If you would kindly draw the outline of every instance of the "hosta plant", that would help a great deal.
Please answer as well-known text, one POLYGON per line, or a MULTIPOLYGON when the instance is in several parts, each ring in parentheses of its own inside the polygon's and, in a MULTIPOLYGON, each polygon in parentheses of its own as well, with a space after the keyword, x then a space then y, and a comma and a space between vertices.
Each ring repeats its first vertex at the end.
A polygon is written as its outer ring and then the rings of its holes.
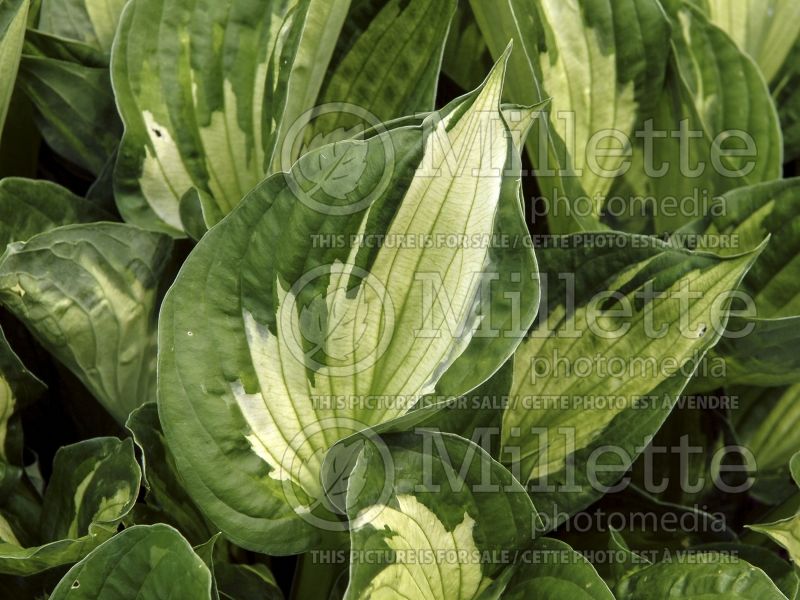
POLYGON ((0 597, 18 599, 512 599, 800 599, 800 360, 800 180, 797 172, 800 143, 800 16, 795 0, 0 0, 0 597))

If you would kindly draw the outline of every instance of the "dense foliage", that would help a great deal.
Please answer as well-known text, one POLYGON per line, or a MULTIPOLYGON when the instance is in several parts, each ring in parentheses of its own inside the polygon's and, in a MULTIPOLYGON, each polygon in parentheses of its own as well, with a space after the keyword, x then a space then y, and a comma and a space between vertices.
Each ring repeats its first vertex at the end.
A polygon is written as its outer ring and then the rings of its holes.
POLYGON ((12 599, 441 599, 661 600, 666 598, 789 600, 800 599, 800 263, 800 86, 800 2, 792 0, 0 0, 0 587, 0 597, 12 599))

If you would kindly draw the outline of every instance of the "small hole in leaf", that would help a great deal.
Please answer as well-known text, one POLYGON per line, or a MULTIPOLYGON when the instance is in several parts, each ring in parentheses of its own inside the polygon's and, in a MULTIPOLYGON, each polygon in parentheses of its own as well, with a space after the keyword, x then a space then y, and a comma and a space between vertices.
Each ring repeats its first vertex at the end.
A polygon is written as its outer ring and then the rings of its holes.
POLYGON ((72 589, 76 589, 80 587, 80 582, 77 580, 75 580, 72 585, 71 587, 72 589))
POLYGON ((702 338, 706 333, 708 328, 707 329, 707 325, 702 325, 699 329, 698 334, 698 338, 702 338))

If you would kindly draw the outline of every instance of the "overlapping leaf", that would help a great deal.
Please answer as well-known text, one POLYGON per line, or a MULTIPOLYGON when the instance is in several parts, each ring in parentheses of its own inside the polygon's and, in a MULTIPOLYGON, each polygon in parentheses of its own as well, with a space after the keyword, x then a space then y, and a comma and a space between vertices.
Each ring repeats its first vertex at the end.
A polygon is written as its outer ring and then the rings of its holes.
POLYGON ((472 0, 472 7, 492 53, 497 56, 511 37, 523 49, 510 60, 509 96, 515 102, 528 104, 552 97, 547 127, 530 138, 529 147, 543 196, 549 203, 548 221, 554 233, 567 233, 584 228, 596 227, 605 198, 621 168, 640 117, 651 113, 662 88, 664 71, 669 51, 669 24, 658 1, 592 2, 581 0, 504 0, 500 2, 472 0))
POLYGON ((80 41, 105 54, 109 54, 122 10, 126 4, 126 0, 41 0, 38 29, 62 38, 80 41))
POLYGON ((0 513, 7 502, 8 496, 21 479, 23 463, 22 456, 22 437, 21 426, 15 414, 28 403, 37 398, 45 389, 44 384, 26 368, 10 346, 1 328, 0 330, 0 494, 3 498, 0 502, 0 513))
POLYGON ((537 270, 519 205, 518 156, 499 107, 503 73, 502 61, 478 91, 428 118, 422 126, 399 127, 364 141, 343 141, 305 155, 288 174, 271 176, 197 246, 165 301, 161 316, 159 408, 165 433, 191 495, 216 525, 242 545, 285 553, 308 547, 316 533, 294 514, 324 510, 320 471, 324 452, 340 438, 406 413, 422 395, 433 392, 445 373, 477 343, 486 350, 463 378, 451 380, 447 395, 456 395, 480 384, 506 361, 534 316, 538 295, 530 283, 537 270), (500 231, 516 244, 497 248, 485 243, 500 231), (516 279, 506 270, 509 263, 521 267, 516 279), (512 290, 531 290, 525 298, 512 290), (448 242, 456 231, 461 242, 448 242))
POLYGON ((24 242, 36 235, 62 226, 101 220, 107 217, 100 209, 58 185, 47 181, 16 178, 7 178, 0 181, 0 245, 3 249, 12 242, 24 242))
POLYGON ((729 388, 731 396, 736 399, 738 404, 735 410, 731 410, 731 418, 739 443, 748 449, 754 457, 757 470, 755 483, 750 493, 766 504, 776 504, 787 498, 797 487, 789 479, 789 463, 792 457, 800 451, 800 441, 793 435, 800 423, 800 403, 798 397, 800 386, 796 385, 784 388, 779 387, 761 388, 735 387, 729 388))
POLYGON ((22 547, 15 536, 4 535, 0 547, 0 572, 7 574, 28 575, 59 566, 76 562, 115 533, 119 522, 132 508, 138 495, 141 473, 133 453, 132 441, 121 442, 115 438, 96 438, 60 449, 54 461, 53 475, 44 495, 41 520, 35 541, 22 547))
POLYGON ((556 526, 560 516, 584 508, 616 482, 662 424, 702 358, 723 334, 731 291, 736 289, 758 254, 752 253, 726 259, 678 250, 648 238, 614 233, 560 237, 558 246, 537 252, 546 289, 536 326, 514 356, 514 375, 508 407, 503 414, 501 461, 509 463, 522 482, 530 482, 535 504, 550 526, 556 526))
POLYGON ((20 85, 36 108, 36 123, 45 140, 61 155, 95 175, 99 174, 113 154, 121 134, 121 126, 117 115, 107 67, 96 67, 39 56, 23 56, 20 69, 20 85))
POLYGON ((468 600, 480 597, 494 582, 507 580, 502 573, 511 565, 496 559, 502 550, 512 557, 526 548, 537 517, 526 493, 509 472, 474 444, 456 436, 431 432, 389 435, 364 448, 348 486, 348 510, 352 523, 351 539, 354 557, 346 599, 391 598, 410 593, 425 598, 448 600, 468 600))
POLYGON ((668 2, 672 23, 672 50, 665 88, 650 118, 650 134, 644 129, 635 147, 631 165, 624 177, 616 183, 612 196, 620 198, 624 207, 605 206, 611 223, 627 229, 645 226, 645 231, 670 232, 704 215, 715 197, 734 188, 777 179, 781 175, 782 147, 778 116, 768 88, 757 66, 725 33, 714 25, 697 9, 686 2, 668 2))
POLYGON ((788 57, 800 34, 800 6, 791 0, 742 0, 735 2, 724 0, 701 0, 697 3, 704 7, 713 23, 728 33, 744 51, 757 62, 767 81, 771 83, 776 77, 788 57))
POLYGON ((7 0, 0 5, 0 134, 2 132, 13 90, 19 64, 25 32, 26 22, 29 6, 29 0, 7 0))
POLYGON ((142 449, 144 482, 148 490, 146 507, 136 506, 146 511, 146 516, 156 518, 163 522, 174 524, 190 542, 198 544, 208 539, 213 533, 208 526, 202 514, 183 489, 183 484, 175 466, 174 459, 166 446, 155 403, 150 402, 134 410, 128 419, 126 426, 132 433, 137 444, 142 449))
POLYGON ((222 3, 203 0, 134 0, 124 11, 112 60, 112 76, 117 103, 126 128, 115 173, 115 192, 120 211, 131 222, 179 235, 183 230, 178 207, 183 196, 194 188, 209 197, 219 213, 226 214, 270 171, 287 130, 302 113, 313 106, 350 0, 311 0, 275 1, 256 3, 240 0, 222 3))
POLYGON ((171 249, 171 242, 166 236, 147 232, 128 225, 110 223, 94 223, 61 227, 38 235, 25 242, 10 245, 0 262, 0 301, 21 320, 43 345, 80 378, 96 397, 117 420, 124 423, 131 410, 155 397, 156 312, 159 281, 171 249))
MULTIPOLYGON (((443 42, 447 37, 456 2, 452 0, 433 2, 425 0, 374 2, 370 0, 354 0, 333 54, 330 69, 317 102, 319 112, 333 111, 329 117, 321 116, 314 124, 313 133, 317 139, 328 143, 351 137, 353 126, 373 127, 395 118, 418 112, 428 112, 434 109, 439 73, 442 60, 443 42), (403 48, 414 48, 414 52, 402 52, 403 48)), ((312 139, 311 148, 323 145, 312 139)))
POLYGON ((713 352, 724 358, 727 366, 723 377, 703 377, 693 385, 698 389, 711 389, 720 383, 776 386, 796 383, 800 374, 797 353, 793 351, 800 336, 800 288, 797 283, 800 266, 800 194, 800 180, 788 179, 740 188, 726 194, 713 203, 707 216, 677 231, 678 242, 728 255, 754 248, 769 236, 769 242, 743 282, 742 299, 733 306, 736 310, 729 326, 729 332, 713 352))
POLYGON ((211 599, 212 576, 207 566, 178 531, 166 525, 159 524, 151 526, 136 526, 129 528, 95 550, 67 572, 50 597, 54 600, 115 600, 120 598, 157 597, 191 598, 196 600, 211 599))
POLYGON ((663 598, 677 597, 689 600, 713 599, 726 600, 748 600, 754 598, 769 600, 782 600, 786 598, 764 572, 742 560, 711 553, 692 557, 685 564, 678 560, 669 562, 659 563, 635 572, 622 580, 615 590, 618 600, 659 600, 663 598))

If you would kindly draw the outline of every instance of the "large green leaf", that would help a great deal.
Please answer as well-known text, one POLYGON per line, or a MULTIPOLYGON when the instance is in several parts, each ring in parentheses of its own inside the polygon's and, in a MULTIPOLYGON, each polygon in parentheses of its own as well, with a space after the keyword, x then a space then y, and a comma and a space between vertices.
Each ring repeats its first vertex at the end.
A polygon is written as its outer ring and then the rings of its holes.
MULTIPOLYGON (((780 129, 775 108, 763 78, 751 60, 734 47, 725 35, 688 3, 674 14, 673 28, 679 30, 682 34, 673 36, 673 56, 682 81, 687 87, 693 104, 704 130, 711 139, 719 139, 721 144, 729 134, 743 131, 753 137, 756 152, 746 157, 730 156, 724 161, 729 170, 743 173, 743 177, 753 183, 775 179, 781 175, 782 153, 780 129), (742 98, 747 98, 749 104, 746 110, 742 106, 742 98), (746 173, 748 162, 755 163, 750 172, 746 173), (739 76, 733 79, 728 76, 735 74, 739 76)), ((722 172, 723 177, 732 177, 722 172)))
POLYGON ((422 126, 399 127, 364 141, 343 141, 305 155, 289 173, 268 178, 237 209, 198 244, 164 302, 160 323, 159 411, 167 440, 191 495, 216 525, 240 545, 280 554, 308 548, 316 532, 302 524, 296 510, 309 520, 324 509, 320 471, 325 451, 339 439, 406 413, 422 395, 433 392, 448 368, 463 369, 464 377, 448 380, 447 395, 457 395, 478 386, 508 359, 534 316, 539 293, 529 285, 537 270, 519 204, 519 157, 499 108, 504 65, 501 61, 478 91, 426 119, 422 126), (473 343, 484 349, 468 372, 458 360, 474 353, 473 343), (508 246, 490 248, 486 241, 499 232, 507 233, 508 246), (504 269, 508 264, 521 265, 522 282, 504 269), (532 289, 526 297, 510 291, 532 289), (471 243, 451 243, 454 235, 471 243))
POLYGON ((383 2, 368 0, 354 0, 331 61, 332 67, 327 75, 317 103, 319 113, 333 111, 330 115, 320 114, 314 125, 312 147, 351 137, 353 126, 373 127, 397 117, 434 110, 436 92, 444 45, 456 5, 455 0, 390 0, 383 2))
POLYGON ((137 598, 183 598, 195 600, 211 600, 212 575, 207 566, 178 531, 166 525, 159 524, 151 526, 135 526, 127 529, 95 550, 69 570, 50 596, 51 600, 119 600, 137 598))
POLYGON ((110 75, 107 67, 96 67, 45 57, 24 55, 21 61, 19 83, 34 105, 36 123, 43 137, 52 148, 70 161, 95 175, 99 174, 119 143, 121 128, 110 83, 110 75))
POLYGON ((669 51, 669 24, 657 0, 592 1, 586 0, 471 0, 472 7, 492 53, 497 56, 511 37, 522 50, 511 58, 508 94, 513 101, 526 105, 552 97, 547 126, 529 141, 529 145, 543 197, 550 201, 548 221, 554 233, 567 233, 596 222, 606 196, 623 163, 640 116, 650 114, 663 84, 663 74, 669 51))
POLYGON ((5 0, 0 6, 0 134, 2 131, 14 87, 24 40, 27 16, 29 7, 29 0, 5 0))
POLYGON ((109 223, 95 223, 61 227, 36 236, 25 242, 10 245, 0 261, 0 301, 20 319, 48 350, 77 375, 94 395, 119 422, 124 423, 131 410, 155 397, 156 305, 160 276, 171 251, 171 242, 166 236, 147 232, 128 225, 109 223))
POLYGON ((108 218, 105 214, 95 206, 58 185, 45 181, 16 178, 7 178, 0 181, 0 248, 4 249, 9 243, 26 241, 35 235, 66 225, 91 222, 108 218))
POLYGON ((715 344, 724 331, 730 297, 757 256, 757 252, 726 258, 676 249, 651 238, 611 233, 578 235, 556 238, 553 247, 537 251, 545 290, 537 324, 515 354, 514 378, 502 424, 502 462, 508 462, 521 481, 530 483, 535 505, 552 527, 563 517, 585 507, 619 479, 662 424, 705 353, 715 344))
POLYGON ((106 54, 110 53, 112 44, 122 10, 126 4, 126 0, 41 0, 38 28, 46 32, 62 37, 83 42, 106 54))
POLYGON ((132 440, 121 441, 115 438, 96 438, 61 448, 57 453, 53 465, 53 475, 44 495, 38 545, 31 547, 21 547, 12 539, 5 538, 0 544, 0 573, 28 575, 58 566, 77 562, 93 549, 115 534, 119 522, 132 509, 139 492, 141 473, 133 453, 132 440))
POLYGON ((219 213, 227 214, 279 161, 288 129, 315 101, 350 0, 303 0, 254 2, 247 0, 133 0, 124 10, 112 58, 112 80, 125 131, 115 172, 115 194, 121 213, 130 222, 180 235, 184 229, 180 216, 180 200, 195 187, 219 213))
POLYGON ((661 600, 665 598, 679 598, 687 600, 751 600, 757 598, 761 600, 785 600, 786 598, 763 571, 743 561, 730 557, 710 553, 688 557, 686 561, 677 560, 656 564, 636 572, 623 579, 615 590, 618 600, 661 600))
POLYGON ((659 233, 668 232, 705 215, 713 198, 729 190, 779 178, 782 172, 782 145, 778 116, 768 88, 757 66, 728 36, 691 5, 677 0, 670 2, 673 31, 672 52, 664 91, 652 113, 649 134, 642 130, 642 140, 636 143, 630 169, 615 186, 612 196, 617 204, 608 203, 603 209, 612 224, 629 229, 651 220, 650 229, 659 233))
POLYGON ((712 22, 731 36, 741 49, 756 61, 768 82, 774 80, 800 36, 800 5, 792 0, 700 0, 700 4, 705 8, 712 22))
POLYGON ((451 600, 468 600, 479 597, 509 566, 496 558, 506 551, 512 557, 529 546, 537 517, 529 498, 522 487, 508 471, 477 446, 458 436, 427 431, 389 435, 365 447, 348 484, 347 503, 352 526, 351 533, 353 556, 346 599, 406 597, 451 600))

